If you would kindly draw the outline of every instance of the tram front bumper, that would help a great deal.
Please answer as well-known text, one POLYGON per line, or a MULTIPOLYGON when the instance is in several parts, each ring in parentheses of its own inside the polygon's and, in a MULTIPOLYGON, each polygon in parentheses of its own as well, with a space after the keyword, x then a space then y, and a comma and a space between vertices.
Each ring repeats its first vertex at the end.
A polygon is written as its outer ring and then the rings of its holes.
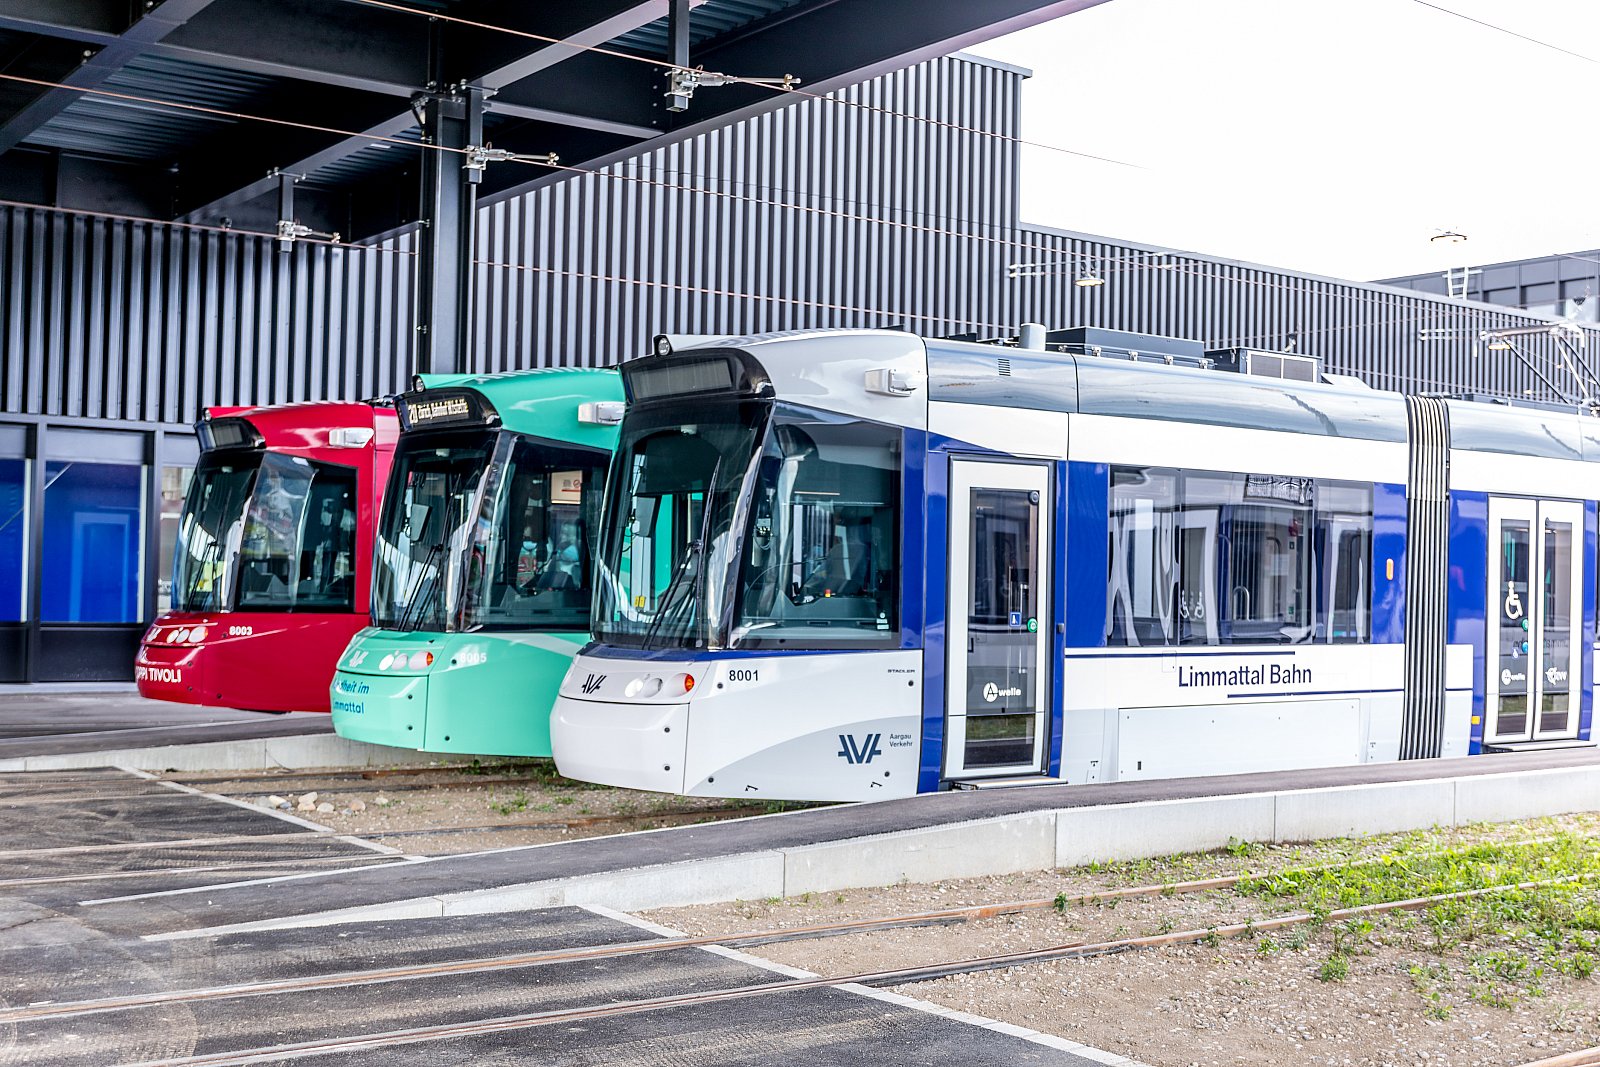
POLYGON ((330 687, 330 707, 336 733, 349 740, 415 750, 422 748, 428 697, 429 677, 423 674, 389 677, 368 675, 342 670, 336 673, 330 687))
POLYGON ((552 746, 558 770, 566 777, 599 784, 670 793, 684 792, 689 710, 689 704, 632 704, 590 701, 561 696, 556 699, 551 721, 552 746))
POLYGON ((200 648, 162 645, 146 642, 141 644, 135 660, 135 678, 139 695, 145 698, 195 704, 207 704, 205 688, 201 681, 200 648))

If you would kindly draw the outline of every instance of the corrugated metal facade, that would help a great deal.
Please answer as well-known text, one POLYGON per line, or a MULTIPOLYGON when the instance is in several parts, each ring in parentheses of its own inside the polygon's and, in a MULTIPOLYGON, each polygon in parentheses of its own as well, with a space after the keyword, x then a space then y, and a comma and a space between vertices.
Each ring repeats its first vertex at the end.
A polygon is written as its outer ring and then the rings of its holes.
MULTIPOLYGON (((1507 309, 1239 263, 1036 227, 1023 227, 1019 232, 1028 249, 1008 285, 1016 321, 1079 325, 1199 339, 1212 348, 1247 347, 1281 350, 1293 339, 1295 351, 1324 358, 1326 371, 1357 376, 1374 387, 1405 392, 1471 392, 1505 397, 1550 396, 1534 371, 1511 350, 1489 350, 1480 338, 1481 333, 1549 322, 1507 309), (1105 284, 1080 287, 1077 278, 1097 277, 1105 284)), ((1560 369, 1563 356, 1553 337, 1517 337, 1515 346, 1563 389, 1575 389, 1571 376, 1560 369)), ((1600 347, 1600 331, 1585 329, 1588 351, 1600 347)))
MULTIPOLYGON (((605 365, 638 353, 653 333, 742 333, 795 327, 897 325, 920 333, 1007 335, 1023 320, 1204 338, 1209 344, 1281 348, 1292 333, 1299 351, 1325 356, 1329 370, 1358 375, 1376 386, 1410 391, 1461 389, 1517 396, 1539 384, 1510 352, 1485 353, 1478 332, 1533 321, 1512 311, 1188 255, 1019 224, 1018 190, 1021 71, 982 61, 948 57, 884 76, 838 94, 841 103, 813 99, 481 211, 471 365, 481 371, 545 365, 605 365), (1099 287, 1073 285, 1085 273, 1104 279, 1099 287)), ((0 373, 0 413, 185 425, 206 405, 376 396, 402 387, 412 367, 414 260, 409 237, 375 248, 345 249, 302 243, 285 253, 270 239, 16 207, 0 209, 0 325, 7 351, 0 373)), ((1548 338, 1518 341, 1537 360, 1554 360, 1548 338)))
POLYGON ((332 396, 357 398, 390 392, 406 380, 410 367, 413 269, 408 237, 381 248, 340 249, 301 243, 284 252, 266 238, 14 207, 0 210, 0 333, 7 347, 0 371, 0 410, 9 413, 153 423, 191 423, 205 405, 278 403, 332 396))
POLYGON ((601 365, 638 353, 654 333, 739 333, 800 327, 897 325, 935 335, 979 329, 992 334, 1010 329, 1004 267, 1015 255, 1018 172, 1016 144, 1021 76, 1010 68, 949 57, 888 75, 838 94, 843 104, 813 99, 484 210, 480 228, 474 369, 499 370, 539 363, 601 365))

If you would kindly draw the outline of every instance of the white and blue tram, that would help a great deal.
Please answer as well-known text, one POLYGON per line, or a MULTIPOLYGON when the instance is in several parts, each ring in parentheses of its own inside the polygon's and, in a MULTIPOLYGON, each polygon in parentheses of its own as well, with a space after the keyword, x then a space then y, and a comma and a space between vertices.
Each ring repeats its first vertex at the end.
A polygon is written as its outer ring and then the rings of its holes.
POLYGON ((629 404, 612 466, 597 562, 594 641, 572 664, 552 716, 553 751, 562 774, 595 782, 693 795, 858 801, 1015 780, 1115 781, 1341 765, 1532 746, 1587 744, 1591 735, 1600 421, 1584 413, 1385 393, 1347 384, 1285 380, 1219 370, 1169 338, 1075 352, 933 340, 893 331, 824 331, 705 342, 623 364, 629 404))

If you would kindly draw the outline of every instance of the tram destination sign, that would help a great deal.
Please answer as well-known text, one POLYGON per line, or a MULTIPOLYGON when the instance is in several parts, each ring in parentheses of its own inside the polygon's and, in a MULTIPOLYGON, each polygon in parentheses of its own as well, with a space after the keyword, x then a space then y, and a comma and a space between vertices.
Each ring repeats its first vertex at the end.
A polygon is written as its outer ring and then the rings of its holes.
POLYGON ((404 431, 454 425, 488 425, 498 421, 498 414, 480 394, 470 390, 429 390, 404 394, 395 401, 404 431))

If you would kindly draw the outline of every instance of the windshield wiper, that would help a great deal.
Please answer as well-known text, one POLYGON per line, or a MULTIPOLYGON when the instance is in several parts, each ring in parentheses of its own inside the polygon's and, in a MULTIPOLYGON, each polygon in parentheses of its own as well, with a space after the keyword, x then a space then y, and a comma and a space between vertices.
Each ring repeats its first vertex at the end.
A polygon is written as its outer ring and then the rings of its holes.
MULTIPOLYGON (((223 594, 225 583, 225 573, 218 573, 211 576, 211 589, 207 598, 211 610, 224 610, 223 594)), ((223 546, 221 540, 213 539, 200 556, 200 566, 202 574, 219 560, 223 546)), ((197 610, 207 610, 206 606, 197 610)))
MULTIPOLYGON (((649 649, 668 614, 675 614, 681 603, 689 603, 691 598, 687 596, 673 599, 685 575, 698 563, 703 543, 698 539, 689 543, 682 561, 663 593, 657 611, 644 631, 641 648, 649 649)), ((692 593, 693 585, 684 587, 692 593)))
MULTIPOLYGON (((648 650, 669 613, 676 613, 679 604, 672 598, 683 578, 693 565, 697 572, 709 531, 713 500, 723 459, 719 454, 705 488, 699 536, 688 544, 682 562, 663 592, 656 614, 651 620, 642 637, 642 647, 648 650)), ((684 597, 683 602, 692 603, 691 597, 684 597)), ((686 587, 692 595, 694 585, 686 587)))
POLYGON ((429 582, 427 575, 442 552, 445 544, 441 541, 431 547, 421 566, 417 583, 413 588, 397 621, 397 630, 409 632, 416 629, 422 623, 422 614, 437 592, 439 584, 437 573, 429 582), (425 585, 427 589, 427 596, 422 596, 425 585), (413 611, 416 616, 413 622, 413 611))

